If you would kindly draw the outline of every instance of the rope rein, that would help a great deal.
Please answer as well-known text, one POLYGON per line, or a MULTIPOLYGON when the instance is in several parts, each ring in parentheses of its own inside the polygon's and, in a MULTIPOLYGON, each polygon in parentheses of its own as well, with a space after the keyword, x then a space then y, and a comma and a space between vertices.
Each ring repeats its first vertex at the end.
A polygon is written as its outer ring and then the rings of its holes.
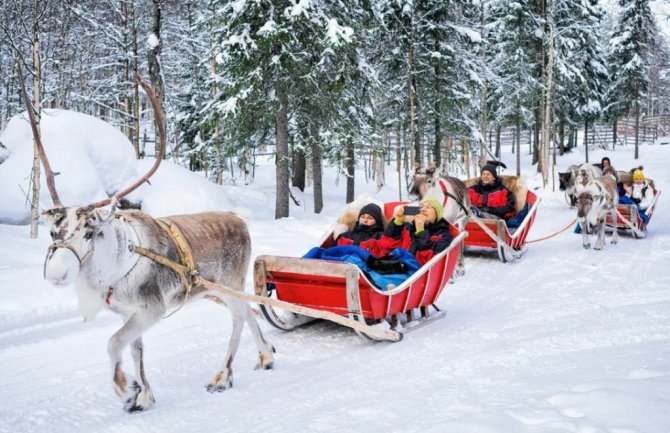
POLYGON ((552 238, 565 231, 569 229, 577 220, 575 217, 568 225, 558 231, 546 236, 537 239, 531 240, 526 240, 526 243, 533 243, 542 241, 548 239, 552 238))

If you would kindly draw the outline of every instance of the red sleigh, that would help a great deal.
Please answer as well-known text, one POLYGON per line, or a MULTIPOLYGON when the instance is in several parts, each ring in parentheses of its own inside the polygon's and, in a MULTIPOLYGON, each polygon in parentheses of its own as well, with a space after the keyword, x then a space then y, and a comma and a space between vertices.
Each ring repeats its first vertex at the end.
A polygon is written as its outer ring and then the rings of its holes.
MULTIPOLYGON (((471 217, 466 224, 465 229, 469 234, 465 242, 465 247, 475 247, 496 249, 499 259, 503 262, 509 262, 519 259, 525 251, 527 237, 536 217, 539 205, 541 200, 536 194, 526 188, 524 183, 521 190, 513 187, 512 183, 517 183, 520 178, 513 176, 500 176, 501 180, 515 195, 515 200, 517 211, 528 205, 528 211, 518 228, 510 230, 503 219, 479 219, 479 224, 471 217), (485 225, 487 229, 483 228, 481 224, 485 225)), ((477 179, 465 180, 467 186, 473 184, 477 179)))
MULTIPOLYGON (((277 256, 259 256, 254 263, 255 294, 277 301, 273 304, 264 302, 259 305, 263 315, 273 326, 288 331, 316 319, 326 319, 351 327, 361 336, 375 340, 399 341, 404 333, 437 319, 444 317, 445 313, 437 308, 434 304, 452 277, 461 249, 461 245, 467 235, 451 226, 454 239, 448 248, 435 256, 399 286, 386 290, 376 287, 359 268, 350 263, 277 256), (290 308, 291 312, 283 311, 282 304, 290 308), (296 307, 306 314, 296 314, 296 307)), ((385 203, 384 210, 387 219, 391 218, 394 208, 403 202, 385 203)), ((319 245, 326 248, 332 245, 333 237, 330 231, 319 245)))

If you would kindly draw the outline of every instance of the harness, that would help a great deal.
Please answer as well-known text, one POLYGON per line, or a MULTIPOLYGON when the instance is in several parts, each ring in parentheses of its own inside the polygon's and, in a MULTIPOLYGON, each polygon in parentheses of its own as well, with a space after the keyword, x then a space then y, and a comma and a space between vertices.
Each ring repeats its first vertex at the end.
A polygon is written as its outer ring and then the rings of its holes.
POLYGON ((80 269, 89 259, 92 255, 94 251, 93 244, 90 250, 86 252, 82 257, 74 247, 64 240, 59 241, 54 241, 48 248, 46 258, 43 265, 43 278, 46 279, 46 265, 49 257, 59 248, 64 248, 70 250, 78 260, 80 269))
MULTIPOLYGON (((197 271, 191 248, 180 229, 168 219, 155 219, 159 226, 166 232, 173 242, 180 258, 179 263, 145 248, 139 246, 139 241, 137 234, 128 220, 124 215, 115 215, 121 221, 126 232, 127 249, 137 255, 122 266, 123 275, 127 275, 133 268, 139 260, 139 256, 143 256, 170 268, 177 273, 185 287, 185 294, 182 304, 174 311, 165 317, 169 317, 181 308, 189 299, 193 286, 201 284, 202 280, 197 271)), ((80 269, 90 258, 94 252, 94 242, 91 247, 83 256, 66 240, 54 241, 48 248, 43 271, 46 279, 46 264, 51 254, 58 248, 64 248, 70 250, 78 260, 80 269)), ((110 286, 105 296, 105 304, 110 305, 114 287, 110 286)))
POLYGON ((175 310, 164 318, 169 317, 180 309, 188 301, 193 287, 200 284, 203 280, 197 271, 191 248, 180 229, 170 221, 166 219, 155 219, 158 224, 168 235, 174 243, 180 258, 180 263, 175 262, 148 249, 135 245, 132 250, 138 254, 170 268, 177 273, 185 287, 185 293, 184 298, 180 306, 175 310))
POLYGON ((438 183, 443 193, 443 200, 442 204, 443 208, 445 207, 449 197, 455 200, 461 209, 468 215, 468 210, 464 206, 462 202, 459 197, 455 196, 449 192, 447 188, 446 181, 442 179, 438 179, 438 183))

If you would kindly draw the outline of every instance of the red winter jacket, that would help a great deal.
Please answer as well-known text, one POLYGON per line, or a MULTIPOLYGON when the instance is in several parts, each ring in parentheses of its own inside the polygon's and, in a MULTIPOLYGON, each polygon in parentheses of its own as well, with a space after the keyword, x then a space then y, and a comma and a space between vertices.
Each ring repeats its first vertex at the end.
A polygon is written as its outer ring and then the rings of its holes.
POLYGON ((480 182, 468 188, 468 192, 472 205, 477 207, 482 211, 496 215, 504 219, 507 219, 515 215, 515 203, 514 196, 508 188, 506 188, 497 177, 493 184, 485 185, 480 182))
POLYGON ((353 230, 340 234, 335 241, 336 246, 351 245, 358 246, 363 249, 380 258, 382 251, 380 238, 383 233, 383 228, 379 225, 367 227, 356 224, 353 230))
POLYGON ((432 224, 426 224, 424 230, 417 234, 416 229, 413 223, 405 223, 401 225, 397 225, 391 220, 381 240, 381 248, 383 252, 387 253, 396 248, 402 248, 415 255, 419 264, 422 266, 430 260, 435 255, 447 248, 453 239, 448 223, 442 219, 432 224))

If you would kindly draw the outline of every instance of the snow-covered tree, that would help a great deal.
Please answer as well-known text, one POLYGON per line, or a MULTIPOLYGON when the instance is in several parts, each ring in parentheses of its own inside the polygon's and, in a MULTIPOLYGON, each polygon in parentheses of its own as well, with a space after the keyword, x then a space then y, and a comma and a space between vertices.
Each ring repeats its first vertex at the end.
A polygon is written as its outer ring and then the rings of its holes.
POLYGON ((490 45, 490 65, 494 78, 490 84, 489 98, 491 105, 492 117, 500 122, 513 124, 516 128, 517 175, 520 175, 520 127, 531 124, 534 108, 538 105, 540 90, 540 63, 537 47, 542 46, 543 30, 543 23, 537 11, 537 3, 530 0, 522 0, 511 2, 504 0, 493 1, 490 9, 491 31, 489 35, 490 45))
MULTIPOLYGON (((212 108, 228 118, 223 129, 236 137, 271 136, 275 137, 277 194, 276 218, 288 216, 289 182, 289 153, 290 117, 308 90, 313 98, 320 98, 323 91, 327 108, 332 87, 323 72, 322 65, 336 65, 345 62, 352 51, 346 48, 352 41, 353 29, 337 18, 336 9, 358 10, 356 1, 343 1, 333 4, 326 2, 276 0, 272 1, 236 2, 212 1, 218 9, 214 19, 218 26, 216 32, 220 37, 220 50, 216 57, 220 67, 221 94, 212 108)), ((334 78, 346 81, 350 67, 343 71, 334 69, 334 78)))
POLYGON ((614 112, 619 107, 626 112, 633 111, 636 119, 635 160, 639 157, 639 128, 640 106, 641 100, 645 98, 649 87, 649 70, 657 28, 649 4, 649 0, 618 0, 621 10, 615 31, 610 40, 609 53, 609 61, 614 73, 609 91, 610 99, 614 112))

